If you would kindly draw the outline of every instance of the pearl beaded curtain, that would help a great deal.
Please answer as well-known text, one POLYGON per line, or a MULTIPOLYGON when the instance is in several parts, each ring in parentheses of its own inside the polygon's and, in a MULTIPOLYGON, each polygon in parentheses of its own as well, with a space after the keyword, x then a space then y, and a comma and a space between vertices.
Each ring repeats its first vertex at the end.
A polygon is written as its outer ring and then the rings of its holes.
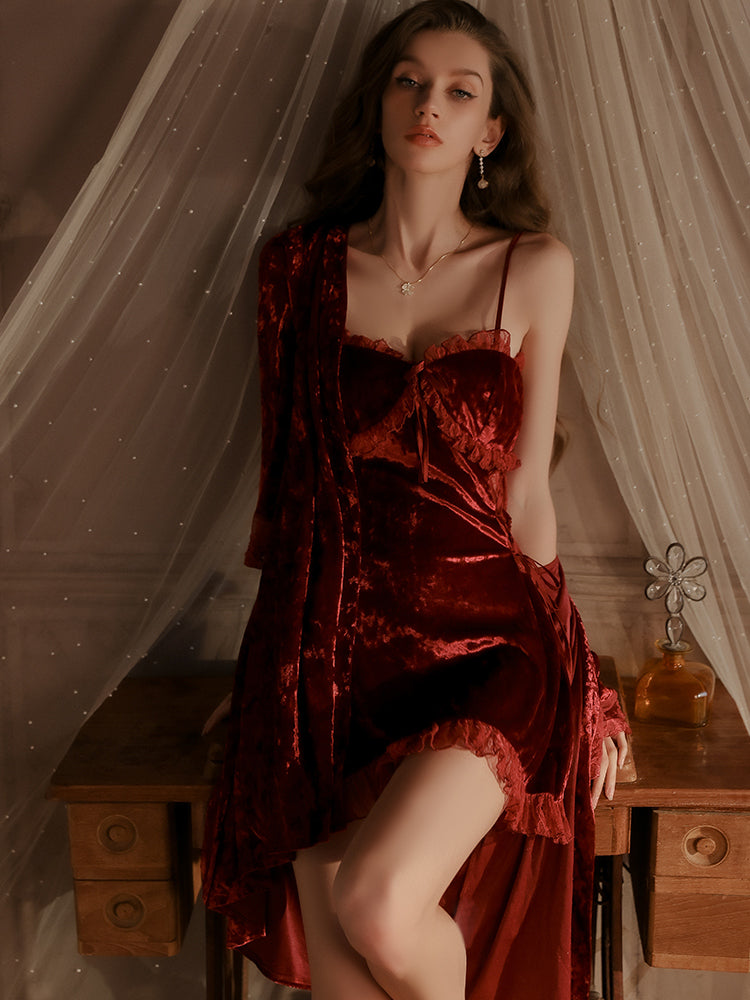
MULTIPOLYGON (((61 814, 42 800, 50 773, 84 719, 168 628, 189 636, 212 614, 216 595, 235 595, 236 614, 216 655, 233 656, 252 595, 255 577, 239 568, 256 486, 259 441, 252 325, 253 267, 246 287, 241 276, 262 241, 295 213, 297 188, 314 158, 345 71, 375 27, 402 7, 397 1, 331 0, 184 0, 108 148, 3 322, 0 333, 1 471, 5 481, 2 518, 4 656, 0 713, 4 842, 0 870, 3 907, 2 993, 32 1000, 52 994, 85 1000, 128 995, 171 996, 185 972, 181 962, 107 966, 77 958, 61 814), (37 628, 39 602, 45 607, 45 628, 37 628)), ((557 1, 489 0, 478 6, 504 26, 527 58, 537 94, 541 129, 552 154, 548 183, 555 196, 555 221, 578 257, 578 301, 570 352, 622 492, 649 550, 660 551, 675 537, 710 559, 710 598, 693 611, 692 629, 746 714, 750 691, 746 662, 748 607, 748 459, 747 171, 748 19, 735 0, 557 1)), ((195 996, 192 971, 179 989, 195 996)))

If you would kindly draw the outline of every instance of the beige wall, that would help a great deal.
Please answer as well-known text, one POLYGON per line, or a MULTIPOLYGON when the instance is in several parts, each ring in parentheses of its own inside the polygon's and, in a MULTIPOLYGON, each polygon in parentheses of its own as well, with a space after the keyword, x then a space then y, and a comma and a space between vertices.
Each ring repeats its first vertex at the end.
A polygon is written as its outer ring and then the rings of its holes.
POLYGON ((4 311, 101 153, 151 55, 178 4, 178 0, 0 0, 0 246, 0 308, 4 311))

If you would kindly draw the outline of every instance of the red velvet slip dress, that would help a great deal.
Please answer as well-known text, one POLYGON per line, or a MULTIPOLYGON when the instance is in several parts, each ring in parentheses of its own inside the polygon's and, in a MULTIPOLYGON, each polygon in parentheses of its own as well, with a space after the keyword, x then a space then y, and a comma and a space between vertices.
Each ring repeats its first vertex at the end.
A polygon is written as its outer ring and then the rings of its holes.
POLYGON ((495 329, 465 337, 453 336, 427 349, 423 360, 414 365, 384 342, 347 334, 339 381, 357 477, 362 527, 362 565, 359 626, 352 668, 353 719, 349 759, 353 813, 362 814, 401 758, 426 747, 462 746, 489 757, 509 796, 505 815, 469 860, 443 901, 462 929, 468 945, 468 997, 473 1000, 569 997, 571 988, 573 853, 570 842, 575 821, 570 775, 576 772, 582 691, 567 643, 571 610, 558 562, 542 568, 517 550, 505 506, 505 474, 519 464, 513 451, 522 416, 522 358, 509 355, 510 336, 502 327, 503 303, 513 243, 506 258, 495 329))
MULTIPOLYGON (((588 795, 591 734, 586 734, 593 661, 557 561, 544 568, 519 552, 505 506, 505 474, 519 464, 513 450, 523 413, 522 358, 509 355, 510 335, 502 329, 502 308, 514 240, 506 256, 496 327, 465 338, 456 334, 429 348, 421 362, 412 363, 385 343, 347 333, 341 355, 340 388, 357 482, 361 522, 361 572, 359 618, 352 663, 351 726, 339 827, 366 813, 402 758, 423 749, 461 746, 489 759, 507 795, 507 806, 499 821, 472 853, 441 901, 458 923, 468 946, 468 1000, 583 1000, 588 997, 588 951, 593 823, 588 795)), ((292 869, 288 861, 262 874, 267 899, 263 933, 250 940, 243 930, 242 902, 229 909, 230 937, 275 981, 303 987, 310 984, 292 869)))

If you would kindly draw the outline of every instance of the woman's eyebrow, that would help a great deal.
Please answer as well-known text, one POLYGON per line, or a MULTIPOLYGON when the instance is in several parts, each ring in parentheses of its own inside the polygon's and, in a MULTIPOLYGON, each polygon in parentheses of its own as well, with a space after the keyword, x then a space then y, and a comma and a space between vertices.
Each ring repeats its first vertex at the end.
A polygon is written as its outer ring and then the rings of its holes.
MULTIPOLYGON (((478 71, 465 67, 461 67, 453 70, 449 71, 449 75, 454 76, 474 76, 484 83, 483 77, 478 71)), ((395 65, 398 66, 404 63, 411 63, 422 68, 424 68, 420 60, 407 54, 400 58, 395 65)))

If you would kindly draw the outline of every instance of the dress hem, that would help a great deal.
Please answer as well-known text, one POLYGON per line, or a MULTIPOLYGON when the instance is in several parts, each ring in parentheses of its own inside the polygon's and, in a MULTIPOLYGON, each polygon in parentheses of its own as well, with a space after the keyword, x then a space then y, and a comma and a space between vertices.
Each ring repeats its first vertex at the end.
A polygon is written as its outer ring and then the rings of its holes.
POLYGON ((378 758, 346 779, 344 785, 344 804, 349 823, 367 815, 400 762, 407 757, 425 750, 438 750, 457 747, 469 750, 477 756, 486 758, 507 799, 497 823, 510 830, 528 836, 540 835, 562 844, 570 842, 572 833, 562 799, 549 792, 530 793, 527 789, 527 777, 512 745, 503 734, 489 724, 473 719, 453 719, 442 723, 434 723, 430 728, 391 743, 378 758))

